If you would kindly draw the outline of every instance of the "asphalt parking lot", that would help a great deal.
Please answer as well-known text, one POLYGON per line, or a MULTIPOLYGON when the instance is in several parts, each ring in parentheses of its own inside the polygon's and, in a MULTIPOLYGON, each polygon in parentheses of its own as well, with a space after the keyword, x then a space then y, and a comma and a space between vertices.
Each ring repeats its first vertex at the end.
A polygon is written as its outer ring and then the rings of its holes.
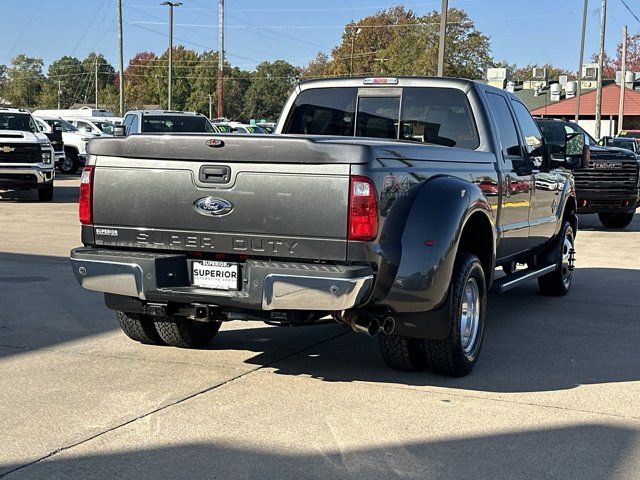
POLYGON ((582 228, 577 237, 577 268, 571 293, 562 299, 541 297, 534 283, 490 299, 488 324, 480 363, 470 376, 458 380, 427 373, 411 374, 388 370, 380 358, 376 341, 339 327, 278 328, 256 323, 228 323, 206 350, 188 350, 136 344, 120 333, 114 314, 103 306, 102 296, 79 288, 66 260, 69 249, 79 244, 79 228, 76 218, 78 177, 61 177, 53 204, 39 204, 30 192, 0 193, 0 477, 11 479, 134 478, 246 478, 277 479, 316 478, 517 479, 638 479, 640 468, 640 296, 640 214, 626 230, 614 232, 602 230, 594 217, 581 217, 582 228))

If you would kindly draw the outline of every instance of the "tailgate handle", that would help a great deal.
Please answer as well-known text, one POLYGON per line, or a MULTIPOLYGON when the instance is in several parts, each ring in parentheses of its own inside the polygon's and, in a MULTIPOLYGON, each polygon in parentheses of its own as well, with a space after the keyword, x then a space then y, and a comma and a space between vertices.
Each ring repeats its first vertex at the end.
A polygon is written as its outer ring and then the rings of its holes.
POLYGON ((199 173, 199 180, 204 183, 214 183, 218 184, 223 183, 229 183, 231 176, 231 172, 230 167, 226 166, 201 166, 199 173))

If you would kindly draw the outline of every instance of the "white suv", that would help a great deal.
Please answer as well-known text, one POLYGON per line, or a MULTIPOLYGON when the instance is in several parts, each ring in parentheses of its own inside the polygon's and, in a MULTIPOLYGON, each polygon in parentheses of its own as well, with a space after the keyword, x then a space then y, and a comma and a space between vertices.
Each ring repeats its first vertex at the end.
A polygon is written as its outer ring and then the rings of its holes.
POLYGON ((28 111, 23 109, 0 108, 0 189, 36 189, 39 201, 51 201, 53 197, 55 172, 54 167, 54 151, 49 140, 45 134, 40 131, 34 119, 28 111))

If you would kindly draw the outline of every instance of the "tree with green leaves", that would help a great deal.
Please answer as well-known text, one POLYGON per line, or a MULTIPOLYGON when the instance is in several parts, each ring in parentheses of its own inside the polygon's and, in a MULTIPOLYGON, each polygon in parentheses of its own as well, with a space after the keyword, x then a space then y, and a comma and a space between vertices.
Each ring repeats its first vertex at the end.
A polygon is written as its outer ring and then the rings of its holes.
POLYGON ((243 116, 247 119, 268 119, 273 120, 277 119, 293 87, 300 77, 300 69, 283 60, 277 60, 273 62, 263 62, 259 64, 251 75, 251 83, 244 96, 244 107, 243 116))
MULTIPOLYGON (((332 50, 331 64, 323 71, 327 74, 337 76, 356 76, 376 74, 380 72, 382 63, 386 61, 386 50, 399 35, 415 27, 401 27, 405 25, 414 25, 418 19, 413 12, 401 6, 396 6, 366 17, 356 22, 350 22, 345 28, 342 35, 342 42, 332 50)), ((406 44, 401 46, 410 51, 413 46, 406 44)), ((316 61, 324 62, 323 58, 316 57, 316 61)))
POLYGON ((4 86, 3 93, 3 97, 15 107, 32 107, 36 106, 41 92, 43 83, 45 79, 42 72, 43 66, 43 60, 39 58, 29 57, 23 54, 19 54, 12 60, 10 65, 7 69, 7 79, 4 86))
POLYGON ((99 54, 95 52, 91 52, 82 62, 83 71, 87 74, 87 81, 83 85, 84 89, 81 93, 83 102, 91 104, 95 103, 95 72, 97 67, 98 75, 97 81, 98 85, 98 97, 99 103, 103 103, 100 97, 100 92, 113 85, 115 78, 115 68, 107 62, 103 54, 99 54))
MULTIPOLYGON (((381 62, 379 73, 390 75, 434 76, 437 72, 440 14, 437 10, 423 16, 411 18, 407 22, 407 26, 395 27, 392 39, 379 55, 381 62)), ((445 46, 444 76, 478 79, 482 78, 487 67, 493 64, 489 37, 477 30, 474 23, 463 10, 452 8, 448 10, 445 46)))
POLYGON ((61 108, 69 108, 73 103, 77 101, 80 88, 83 82, 87 80, 86 74, 81 62, 76 57, 64 56, 59 59, 51 63, 48 69, 47 79, 43 84, 43 88, 41 96, 39 100, 39 106, 46 108, 57 108, 58 100, 61 108))

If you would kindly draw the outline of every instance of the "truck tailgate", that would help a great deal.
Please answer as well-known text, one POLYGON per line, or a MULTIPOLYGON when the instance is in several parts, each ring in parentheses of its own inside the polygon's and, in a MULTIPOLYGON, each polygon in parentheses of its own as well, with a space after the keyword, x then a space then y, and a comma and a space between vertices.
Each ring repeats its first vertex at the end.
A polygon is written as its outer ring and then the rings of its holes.
POLYGON ((98 157, 95 162, 93 197, 94 232, 96 244, 104 246, 242 254, 258 257, 316 259, 341 261, 346 259, 348 198, 350 164, 258 163, 175 160, 158 160, 109 157, 98 157), (228 173, 228 182, 210 184, 202 180, 202 167, 228 173), (211 215, 206 206, 220 199, 233 205, 231 211, 223 215, 211 215))

